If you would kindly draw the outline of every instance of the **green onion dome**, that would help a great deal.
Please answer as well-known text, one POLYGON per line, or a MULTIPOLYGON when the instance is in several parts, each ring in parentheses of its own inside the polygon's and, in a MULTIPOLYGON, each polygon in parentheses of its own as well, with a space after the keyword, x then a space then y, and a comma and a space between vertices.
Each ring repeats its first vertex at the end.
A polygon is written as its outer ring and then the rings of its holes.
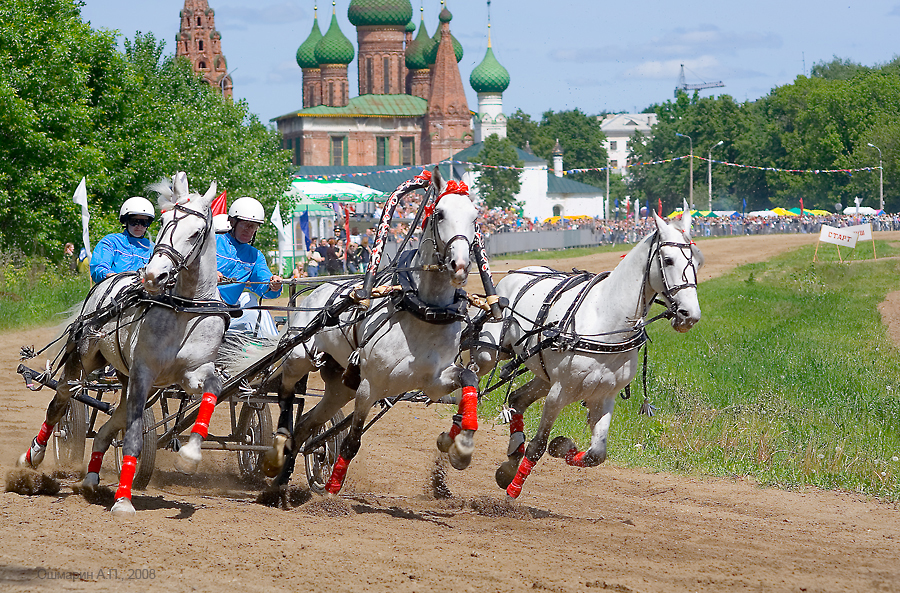
POLYGON ((410 0, 351 0, 348 10, 349 21, 355 26, 371 26, 375 25, 388 26, 399 26, 404 27, 412 20, 412 8, 410 0))
POLYGON ((318 63, 315 56, 315 49, 317 44, 322 37, 316 16, 314 18, 312 29, 307 39, 301 44, 296 53, 296 61, 301 68, 318 68, 318 63))
POLYGON ((411 33, 415 32, 416 28, 415 24, 411 19, 407 24, 405 28, 405 32, 407 33, 411 33))
POLYGON ((510 83, 510 76, 508 71, 498 62, 493 53, 492 48, 489 43, 484 60, 471 72, 470 79, 470 85, 477 92, 501 93, 507 89, 510 83))
POLYGON ((316 61, 319 65, 326 64, 348 64, 353 61, 355 53, 353 45, 349 40, 340 30, 337 19, 335 14, 333 13, 329 28, 322 38, 316 44, 314 53, 316 61))
MULTIPOLYGON (((425 57, 428 66, 435 65, 437 53, 441 37, 440 24, 435 34, 432 38, 432 45, 423 49, 423 54, 425 57)), ((463 56, 463 48, 461 44, 451 33, 451 40, 453 44, 454 52, 457 62, 460 62, 463 56)), ((440 23, 449 23, 452 19, 452 15, 448 9, 444 7, 439 16, 440 23)))
POLYGON ((427 31, 423 16, 419 27, 419 31, 416 37, 408 46, 405 53, 405 59, 406 67, 411 70, 424 69, 428 67, 423 51, 426 47, 430 49, 432 41, 427 31))

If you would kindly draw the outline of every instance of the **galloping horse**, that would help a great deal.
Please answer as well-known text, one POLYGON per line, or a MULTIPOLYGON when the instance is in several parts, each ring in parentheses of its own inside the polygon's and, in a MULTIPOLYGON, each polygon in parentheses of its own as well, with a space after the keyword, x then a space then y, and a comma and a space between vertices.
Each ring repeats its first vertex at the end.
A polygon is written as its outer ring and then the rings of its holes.
POLYGON ((503 323, 486 323, 474 352, 479 374, 485 374, 496 365, 498 358, 515 357, 507 371, 523 362, 535 377, 509 395, 512 412, 508 458, 496 471, 497 484, 513 499, 519 496, 523 483, 544 452, 555 419, 566 405, 580 401, 589 409, 587 421, 592 435, 589 450, 580 453, 571 439, 558 436, 550 445, 551 456, 564 458, 567 464, 582 467, 596 466, 606 460, 608 434, 616 395, 634 379, 638 366, 638 349, 646 340, 645 319, 657 295, 661 295, 667 307, 666 317, 671 317, 673 329, 686 333, 701 317, 697 293, 697 270, 702 264, 702 256, 690 238, 690 215, 687 207, 680 221, 668 224, 653 212, 657 229, 635 246, 608 276, 585 273, 562 273, 543 267, 530 267, 512 272, 497 284, 497 294, 510 300, 503 323), (546 398, 537 432, 525 449, 523 414, 529 406, 541 398, 546 398))
POLYGON ((20 465, 37 467, 42 460, 48 436, 62 415, 72 393, 72 384, 89 373, 108 364, 114 366, 123 384, 124 401, 94 439, 93 451, 84 484, 88 488, 96 486, 103 455, 115 434, 124 427, 123 462, 112 514, 132 517, 131 488, 137 459, 142 449, 143 411, 151 388, 179 384, 190 395, 204 394, 190 442, 180 450, 182 467, 192 471, 200 461, 199 444, 206 435, 210 416, 222 386, 214 371, 214 361, 226 328, 225 309, 217 293, 216 257, 210 205, 216 194, 216 183, 212 184, 205 195, 189 194, 186 174, 180 171, 169 182, 162 182, 150 187, 159 193, 162 226, 153 255, 142 272, 115 275, 96 285, 80 308, 80 314, 70 326, 64 347, 62 375, 55 395, 48 408, 46 420, 31 447, 19 460, 20 465))
MULTIPOLYGON (((351 426, 325 489, 334 495, 341 489, 348 465, 358 451, 366 417, 374 402, 420 388, 434 402, 462 387, 458 416, 450 432, 441 434, 438 447, 449 453, 451 464, 459 470, 468 466, 474 449, 474 433, 477 428, 477 375, 455 362, 467 307, 464 291, 459 290, 466 282, 471 264, 470 253, 475 239, 477 211, 468 196, 467 188, 452 181, 444 186, 436 173, 430 190, 438 197, 426 207, 419 249, 402 253, 390 283, 396 287, 391 298, 375 298, 367 311, 352 310, 333 320, 332 325, 292 350, 284 362, 279 397, 282 411, 276 445, 285 449, 286 459, 278 448, 267 456, 270 476, 279 473, 274 486, 288 483, 295 458, 302 444, 331 418, 343 405, 356 398, 351 426), (299 419, 291 432, 291 402, 296 383, 318 368, 326 385, 323 398, 299 419)), ((354 291, 352 283, 321 285, 302 302, 306 310, 293 314, 290 327, 305 327, 322 308, 354 291)), ((381 247, 377 240, 369 272, 376 270, 381 247)), ((431 177, 424 175, 416 178, 425 187, 431 177)))

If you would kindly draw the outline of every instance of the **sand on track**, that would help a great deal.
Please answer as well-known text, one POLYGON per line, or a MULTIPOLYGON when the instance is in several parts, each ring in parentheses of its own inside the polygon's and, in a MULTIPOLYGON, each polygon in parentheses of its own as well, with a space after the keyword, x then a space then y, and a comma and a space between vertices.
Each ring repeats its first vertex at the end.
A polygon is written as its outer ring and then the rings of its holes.
MULTIPOLYGON (((790 492, 758 487, 749 480, 670 475, 606 465, 590 469, 573 468, 545 455, 531 475, 519 500, 510 508, 493 480, 494 469, 505 457, 507 427, 483 420, 472 467, 463 472, 447 471, 453 498, 438 501, 425 495, 437 434, 448 427, 451 411, 445 406, 399 405, 367 433, 339 500, 314 499, 287 512, 254 504, 256 489, 240 482, 233 453, 207 451, 198 476, 183 477, 173 471, 171 453, 160 450, 151 487, 133 496, 138 517, 125 522, 74 494, 68 481, 57 496, 30 496, 0 492, 0 590, 145 591, 451 591, 599 591, 636 592, 727 591, 900 591, 900 508, 852 493, 809 490, 790 492)), ((0 335, 0 471, 5 476, 40 426, 50 392, 28 392, 15 371, 19 346, 46 343, 53 331, 46 328, 0 335)), ((699 243, 707 259, 700 280, 727 272, 735 265, 764 259, 817 239, 807 234, 706 240, 699 243)), ((616 265, 620 252, 567 260, 534 262, 494 260, 492 267, 499 271, 535 263, 600 271, 616 265)), ((900 297, 881 306, 887 323, 899 319, 900 297)), ((114 486, 117 480, 108 454, 101 482, 114 486)), ((877 237, 900 240, 900 233, 879 233, 877 237)))

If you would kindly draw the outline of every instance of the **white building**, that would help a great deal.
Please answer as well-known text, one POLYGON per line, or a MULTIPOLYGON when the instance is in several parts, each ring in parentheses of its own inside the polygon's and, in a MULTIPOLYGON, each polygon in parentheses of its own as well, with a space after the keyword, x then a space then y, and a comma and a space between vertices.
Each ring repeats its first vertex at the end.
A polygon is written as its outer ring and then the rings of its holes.
POLYGON ((610 161, 610 167, 617 170, 623 176, 627 175, 627 165, 633 136, 638 130, 646 137, 651 136, 651 128, 657 121, 657 115, 652 113, 646 114, 608 114, 601 121, 601 129, 607 138, 604 144, 610 161))

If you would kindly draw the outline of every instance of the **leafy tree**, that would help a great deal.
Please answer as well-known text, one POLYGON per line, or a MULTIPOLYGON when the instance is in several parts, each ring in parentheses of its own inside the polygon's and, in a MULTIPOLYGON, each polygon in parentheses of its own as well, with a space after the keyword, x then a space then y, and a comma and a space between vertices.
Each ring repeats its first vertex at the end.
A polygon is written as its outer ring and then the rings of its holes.
POLYGON ((847 59, 842 59, 835 55, 831 62, 816 62, 811 68, 810 73, 810 77, 817 77, 832 80, 847 80, 852 78, 857 75, 867 73, 870 69, 860 64, 847 59))
POLYGON ((520 190, 520 169, 524 164, 519 158, 514 145, 508 138, 499 138, 497 134, 493 134, 484 140, 483 148, 476 158, 479 163, 492 166, 476 166, 475 168, 479 173, 476 183, 479 195, 487 208, 506 208, 515 205, 515 196, 520 190), (497 168, 499 167, 514 167, 512 168, 497 168))
MULTIPOLYGON (((60 255, 65 241, 80 242, 80 212, 70 199, 79 179, 86 176, 91 214, 92 241, 119 227, 117 217, 120 204, 127 196, 146 195, 145 186, 180 169, 187 171, 193 189, 203 191, 213 178, 232 196, 254 195, 270 210, 288 184, 288 157, 279 145, 278 134, 263 125, 244 102, 232 102, 198 79, 185 61, 163 56, 164 44, 138 32, 122 54, 116 47, 116 33, 93 30, 83 22, 75 0, 8 0, 0 5, 0 247, 18 247, 27 252, 60 255)), ((260 247, 270 246, 275 231, 265 224, 260 247)))

